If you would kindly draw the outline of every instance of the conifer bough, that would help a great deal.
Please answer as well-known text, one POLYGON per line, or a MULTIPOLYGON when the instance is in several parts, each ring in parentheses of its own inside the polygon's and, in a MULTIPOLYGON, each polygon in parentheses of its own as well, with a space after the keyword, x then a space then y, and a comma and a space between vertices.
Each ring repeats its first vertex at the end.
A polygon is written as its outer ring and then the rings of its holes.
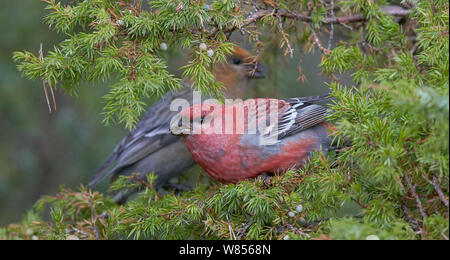
MULTIPOLYGON (((113 76, 118 78, 116 83, 110 86, 110 92, 105 97, 105 123, 117 121, 126 125, 129 129, 133 127, 146 107, 145 98, 152 97, 159 97, 167 91, 179 89, 180 80, 167 72, 166 62, 161 57, 162 45, 182 46, 191 50, 191 60, 183 69, 183 76, 194 79, 197 83, 196 88, 207 93, 219 93, 220 85, 212 76, 212 67, 218 62, 224 62, 226 55, 230 54, 232 46, 228 38, 233 31, 249 32, 249 37, 255 37, 257 32, 251 32, 245 28, 254 23, 272 25, 278 23, 278 18, 293 18, 297 20, 316 24, 361 22, 370 19, 369 14, 354 14, 349 11, 343 11, 341 16, 328 17, 324 12, 312 14, 319 9, 318 5, 303 5, 293 8, 295 1, 283 1, 276 3, 269 1, 254 1, 250 3, 243 1, 190 1, 184 0, 150 1, 146 4, 141 1, 132 1, 88 0, 65 5, 56 0, 44 0, 50 13, 45 18, 45 22, 58 32, 66 34, 67 38, 41 59, 27 51, 13 53, 20 70, 30 79, 41 80, 45 84, 59 88, 71 93, 76 91, 75 86, 87 81, 107 80, 113 76), (199 52, 196 46, 207 43, 210 48, 207 53, 199 52)), ((380 13, 397 16, 407 16, 411 11, 398 6, 384 6, 380 8, 373 4, 373 15, 380 13)), ((289 39, 284 36, 283 40, 289 47, 289 39)), ((278 28, 283 33, 283 27, 278 28)))
MULTIPOLYGON (((44 198, 37 204, 36 210, 48 203, 51 209, 51 221, 44 221, 34 210, 27 214, 22 224, 0 229, 0 238, 31 238, 30 234, 40 239, 67 239, 70 235, 85 239, 131 238, 268 239, 308 239, 312 238, 337 239, 449 239, 448 207, 449 181, 449 8, 447 0, 417 1, 401 1, 401 5, 396 1, 336 0, 306 1, 255 1, 221 0, 214 1, 190 0, 149 1, 145 6, 139 1, 86 0, 66 6, 47 0, 50 13, 45 19, 51 27, 68 36, 41 60, 35 54, 26 51, 13 54, 19 68, 25 76, 68 91, 74 91, 74 86, 85 81, 95 81, 117 76, 117 80, 106 97, 105 121, 116 119, 131 128, 145 107, 143 97, 163 94, 166 90, 178 88, 179 80, 168 73, 160 52, 161 43, 191 49, 191 61, 183 68, 183 76, 194 79, 198 89, 205 91, 218 90, 219 86, 212 77, 211 70, 215 63, 223 61, 232 48, 228 37, 231 32, 238 30, 255 42, 258 48, 274 42, 287 56, 300 41, 305 52, 320 51, 321 57, 320 70, 331 78, 329 85, 334 102, 329 106, 332 112, 327 120, 336 125, 335 138, 349 140, 352 145, 341 149, 337 155, 315 154, 304 168, 265 180, 260 179, 213 187, 202 185, 181 195, 158 195, 150 186, 155 177, 149 177, 149 186, 136 199, 119 208, 101 195, 83 188, 79 191, 63 190, 55 197, 44 198), (341 73, 349 73, 356 87, 342 86, 336 80, 341 73), (337 30, 349 37, 336 43, 332 40, 337 30), (215 53, 211 57, 198 47, 203 43, 215 53), (342 219, 342 209, 357 208, 342 219), (303 210, 291 217, 296 208, 300 203, 303 210)), ((137 184, 122 178, 112 186, 117 189, 137 184)))

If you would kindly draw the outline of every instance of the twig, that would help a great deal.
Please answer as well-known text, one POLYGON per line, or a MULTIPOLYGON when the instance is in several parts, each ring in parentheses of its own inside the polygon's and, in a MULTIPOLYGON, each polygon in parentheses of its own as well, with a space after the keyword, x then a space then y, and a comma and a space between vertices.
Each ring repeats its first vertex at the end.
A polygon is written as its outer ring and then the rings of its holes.
POLYGON ((320 219, 312 221, 304 221, 300 222, 300 226, 305 227, 312 227, 317 226, 323 222, 325 222, 331 219, 332 218, 323 218, 321 219, 320 219))
MULTIPOLYGON (((275 14, 278 20, 278 25, 280 33, 281 33, 285 43, 286 43, 286 50, 284 54, 285 56, 288 52, 289 53, 291 58, 293 58, 293 54, 294 50, 292 49, 289 41, 288 34, 284 31, 281 17, 277 12, 275 14)), ((282 45, 281 48, 283 45, 282 43, 282 45)))
POLYGON ((91 235, 81 230, 74 227, 71 227, 71 230, 75 232, 83 235, 87 237, 91 237, 89 236, 91 235))
POLYGON ((364 21, 362 24, 362 32, 363 34, 361 38, 361 45, 363 53, 367 53, 368 52, 367 47, 368 44, 366 40, 367 31, 366 27, 366 23, 364 21))
POLYGON ((415 199, 419 209, 421 215, 424 220, 425 220, 427 216, 424 211, 422 204, 419 197, 416 192, 409 178, 406 173, 405 171, 403 174, 403 175, 406 181, 411 192, 415 199))
MULTIPOLYGON (((327 49, 331 49, 331 46, 334 35, 334 25, 335 24, 331 23, 331 29, 328 42, 328 46, 327 49)), ((334 0, 331 0, 331 6, 330 10, 331 18, 332 18, 336 17, 334 15, 334 0)))
MULTIPOLYGON (((47 87, 45 83, 45 79, 42 79, 43 87, 45 96, 49 110, 50 113, 52 113, 52 109, 51 108, 49 99, 47 91, 47 87)), ((44 62, 43 51, 43 43, 40 43, 40 47, 39 52, 40 61, 43 63, 44 62)), ((56 111, 56 106, 54 94, 52 88, 52 87, 50 84, 51 95, 52 93, 54 105, 56 111)))
POLYGON ((433 176, 433 181, 431 181, 425 177, 424 177, 426 181, 432 185, 438 194, 441 200, 448 209, 449 205, 449 201, 446 198, 440 186, 437 182, 437 180, 436 176, 433 176))
POLYGON ((235 235, 233 230, 229 219, 227 215, 228 226, 230 234, 230 239, 237 240, 236 235, 235 235))
POLYGON ((49 86, 53 101, 54 109, 55 112, 56 110, 56 102, 54 93, 53 88, 53 87, 49 82, 49 86))
MULTIPOLYGON (((367 19, 361 14, 357 14, 341 17, 325 17, 322 22, 325 24, 344 24, 361 22, 367 19)), ((391 5, 380 7, 380 9, 387 15, 402 17, 406 16, 411 13, 411 9, 406 9, 399 6, 391 5)), ((273 9, 263 9, 255 12, 248 16, 241 25, 241 27, 249 25, 256 22, 263 17, 267 15, 273 14, 273 9)), ((280 16, 286 18, 295 19, 301 21, 308 22, 308 23, 312 22, 312 18, 309 16, 297 13, 289 10, 283 9, 277 9, 280 16)), ((236 28, 232 28, 228 30, 233 30, 236 28)))
POLYGON ((99 240, 99 235, 98 228, 96 224, 97 220, 97 216, 98 217, 95 212, 95 208, 94 205, 91 204, 90 206, 91 210, 91 221, 93 226, 94 234, 94 240, 99 240))
POLYGON ((252 0, 252 6, 255 11, 259 11, 258 10, 257 2, 254 0, 252 0))
POLYGON ((302 66, 304 58, 306 54, 306 52, 303 52, 301 56, 300 57, 298 65, 299 78, 298 76, 297 80, 300 80, 303 84, 306 80, 306 76, 304 75, 302 66))
POLYGON ((351 198, 352 201, 356 203, 356 204, 362 208, 366 209, 370 207, 369 206, 361 203, 360 201, 354 198, 351 198))
POLYGON ((243 226, 245 227, 240 228, 237 233, 239 238, 239 239, 243 237, 246 233, 248 229, 249 229, 251 225, 251 221, 248 221, 250 222, 246 222, 248 223, 243 226))
POLYGON ((320 40, 319 40, 317 35, 314 29, 312 24, 310 24, 310 26, 313 38, 314 38, 314 41, 317 46, 321 51, 321 52, 325 54, 329 54, 331 51, 329 49, 325 48, 321 45, 320 40))
POLYGON ((153 186, 152 185, 148 183, 144 180, 134 175, 131 175, 130 178, 131 179, 138 181, 140 184, 148 188, 149 189, 153 189, 153 186))
POLYGON ((287 229, 288 229, 295 233, 297 233, 304 237, 309 238, 310 236, 310 235, 302 231, 302 229, 294 227, 296 226, 292 224, 288 224, 286 225, 287 229))
POLYGON ((416 223, 414 221, 408 208, 406 205, 405 201, 402 206, 406 216, 405 215, 406 220, 412 224, 412 225, 416 225, 416 223))
POLYGON ((52 113, 51 107, 50 104, 48 95, 47 90, 46 83, 45 85, 45 80, 42 80, 44 92, 46 99, 48 107, 50 113, 52 113))

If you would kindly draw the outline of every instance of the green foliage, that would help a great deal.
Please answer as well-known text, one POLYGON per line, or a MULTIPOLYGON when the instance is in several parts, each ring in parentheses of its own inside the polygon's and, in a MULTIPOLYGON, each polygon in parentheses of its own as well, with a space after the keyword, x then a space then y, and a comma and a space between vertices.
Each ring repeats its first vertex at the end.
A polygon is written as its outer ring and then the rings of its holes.
MULTIPOLYGON (((449 42, 448 1, 416 1, 406 15, 393 15, 380 5, 389 1, 282 1, 278 4, 267 1, 253 6, 241 1, 213 1, 208 9, 205 5, 210 1, 148 1, 152 12, 143 11, 140 2, 91 0, 65 7, 48 0, 51 13, 45 20, 57 30, 68 34, 68 38, 42 60, 30 52, 16 52, 14 56, 25 76, 62 87, 69 91, 83 80, 96 80, 118 75, 119 79, 106 97, 105 120, 117 119, 131 128, 144 108, 143 98, 163 94, 166 90, 178 88, 179 80, 168 74, 159 49, 161 43, 179 44, 191 50, 191 60, 183 69, 184 76, 191 78, 199 89, 220 96, 220 85, 215 81, 211 71, 217 62, 222 62, 232 46, 225 35, 235 30, 247 32, 260 48, 259 31, 270 30, 287 55, 292 50, 289 42, 298 31, 306 34, 297 38, 305 42, 305 51, 312 51, 316 47, 322 54, 320 67, 332 80, 329 85, 333 98, 329 120, 334 123, 333 137, 345 145, 334 154, 315 154, 304 168, 277 176, 244 181, 233 185, 199 185, 193 190, 178 196, 172 193, 161 195, 151 188, 154 176, 149 177, 143 191, 137 198, 123 206, 114 205, 100 194, 83 188, 79 191, 63 190, 54 198, 46 198, 37 204, 38 209, 47 203, 51 209, 51 221, 39 221, 35 232, 38 239, 114 239, 118 238, 185 239, 375 239, 448 239, 449 147, 449 42), (345 16, 360 15, 347 40, 338 42, 332 49, 332 32, 328 33, 330 46, 326 46, 318 35, 330 20, 333 3, 342 8, 335 15, 345 16), (337 82, 339 74, 350 72, 357 86, 343 86, 337 82), (245 12, 254 8, 267 11, 254 21, 248 21, 245 12), (198 47, 203 42, 215 52, 212 57, 198 47), (294 15, 281 9, 298 10, 304 11, 289 23, 294 15), (254 22, 257 26, 255 32, 248 29, 254 22), (355 209, 342 212, 349 205, 355 209)), ((23 223, 0 230, 0 238, 26 238, 35 213, 23 223)), ((132 178, 121 178, 112 188, 136 187, 137 181, 132 178)))
POLYGON ((342 240, 378 240, 376 239, 384 240, 415 239, 415 235, 407 223, 401 222, 394 222, 388 227, 384 229, 380 229, 379 226, 372 224, 363 224, 359 221, 355 219, 349 218, 343 218, 329 221, 325 226, 324 224, 324 229, 329 233, 332 238, 342 240))
POLYGON ((215 81, 211 71, 215 63, 224 61, 227 54, 231 53, 231 46, 222 32, 216 32, 213 37, 208 37, 205 27, 209 24, 214 24, 221 28, 225 27, 224 21, 235 20, 233 9, 236 4, 232 1, 216 1, 213 8, 206 10, 204 0, 193 3, 189 1, 149 1, 152 12, 144 11, 141 3, 132 4, 127 1, 118 1, 96 0, 79 2, 71 5, 64 5, 53 0, 43 0, 48 3, 47 9, 51 12, 45 17, 46 24, 57 31, 66 34, 67 38, 42 58, 28 51, 15 52, 13 56, 23 74, 30 79, 43 81, 51 85, 60 87, 69 92, 75 91, 74 86, 85 81, 105 80, 112 76, 119 77, 118 82, 111 86, 110 93, 105 96, 105 123, 116 120, 131 129, 145 110, 145 98, 162 96, 166 91, 180 88, 179 80, 167 72, 165 62, 160 56, 160 43, 181 44, 186 48, 197 49, 192 56, 192 60, 184 69, 184 76, 192 78, 198 89, 208 93, 213 93, 220 97, 220 84, 215 81), (206 55, 206 51, 201 51, 195 46, 205 42, 214 52, 213 58, 206 55))

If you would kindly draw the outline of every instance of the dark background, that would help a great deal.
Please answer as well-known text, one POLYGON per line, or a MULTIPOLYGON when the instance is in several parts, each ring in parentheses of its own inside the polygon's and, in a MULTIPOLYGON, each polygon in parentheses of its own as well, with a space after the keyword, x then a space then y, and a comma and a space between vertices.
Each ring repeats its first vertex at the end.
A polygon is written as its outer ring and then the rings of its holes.
MULTIPOLYGON (((26 50, 37 54, 41 41, 44 46, 44 54, 65 37, 51 30, 43 22, 43 17, 47 14, 44 3, 38 0, 1 0, 0 5, 0 188, 0 225, 19 221, 24 212, 31 207, 41 195, 54 195, 60 186, 75 188, 81 184, 86 184, 114 147, 127 132, 122 125, 103 126, 101 113, 104 104, 101 97, 108 92, 108 83, 87 83, 80 87, 77 96, 70 96, 58 91, 56 95, 57 111, 49 114, 41 82, 28 80, 22 77, 12 60, 12 52, 26 50)), ((252 83, 247 95, 254 96, 289 97, 328 93, 327 78, 319 75, 319 55, 306 54, 303 64, 303 71, 307 78, 306 82, 297 81, 301 48, 294 46, 296 56, 292 59, 284 57, 276 44, 268 42, 263 57, 263 61, 269 71, 269 78, 252 83)), ((172 51, 168 58, 171 72, 180 75, 178 68, 184 59, 176 55, 177 51, 172 51)), ((252 46, 237 35, 235 41, 241 41, 245 47, 252 46)), ((106 182, 99 189, 105 191, 106 182)))

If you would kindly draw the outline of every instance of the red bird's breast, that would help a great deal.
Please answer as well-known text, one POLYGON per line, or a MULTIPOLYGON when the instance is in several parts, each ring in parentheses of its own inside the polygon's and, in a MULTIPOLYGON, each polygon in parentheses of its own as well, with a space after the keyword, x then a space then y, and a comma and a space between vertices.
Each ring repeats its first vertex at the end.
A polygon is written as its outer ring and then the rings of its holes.
POLYGON ((241 134, 225 134, 193 135, 184 137, 184 141, 194 160, 213 178, 224 183, 234 183, 248 178, 252 178, 264 173, 272 173, 276 174, 301 167, 307 160, 310 153, 315 150, 323 150, 327 148, 327 124, 323 123, 316 126, 281 140, 275 144, 269 145, 259 145, 255 139, 255 135, 241 134))

